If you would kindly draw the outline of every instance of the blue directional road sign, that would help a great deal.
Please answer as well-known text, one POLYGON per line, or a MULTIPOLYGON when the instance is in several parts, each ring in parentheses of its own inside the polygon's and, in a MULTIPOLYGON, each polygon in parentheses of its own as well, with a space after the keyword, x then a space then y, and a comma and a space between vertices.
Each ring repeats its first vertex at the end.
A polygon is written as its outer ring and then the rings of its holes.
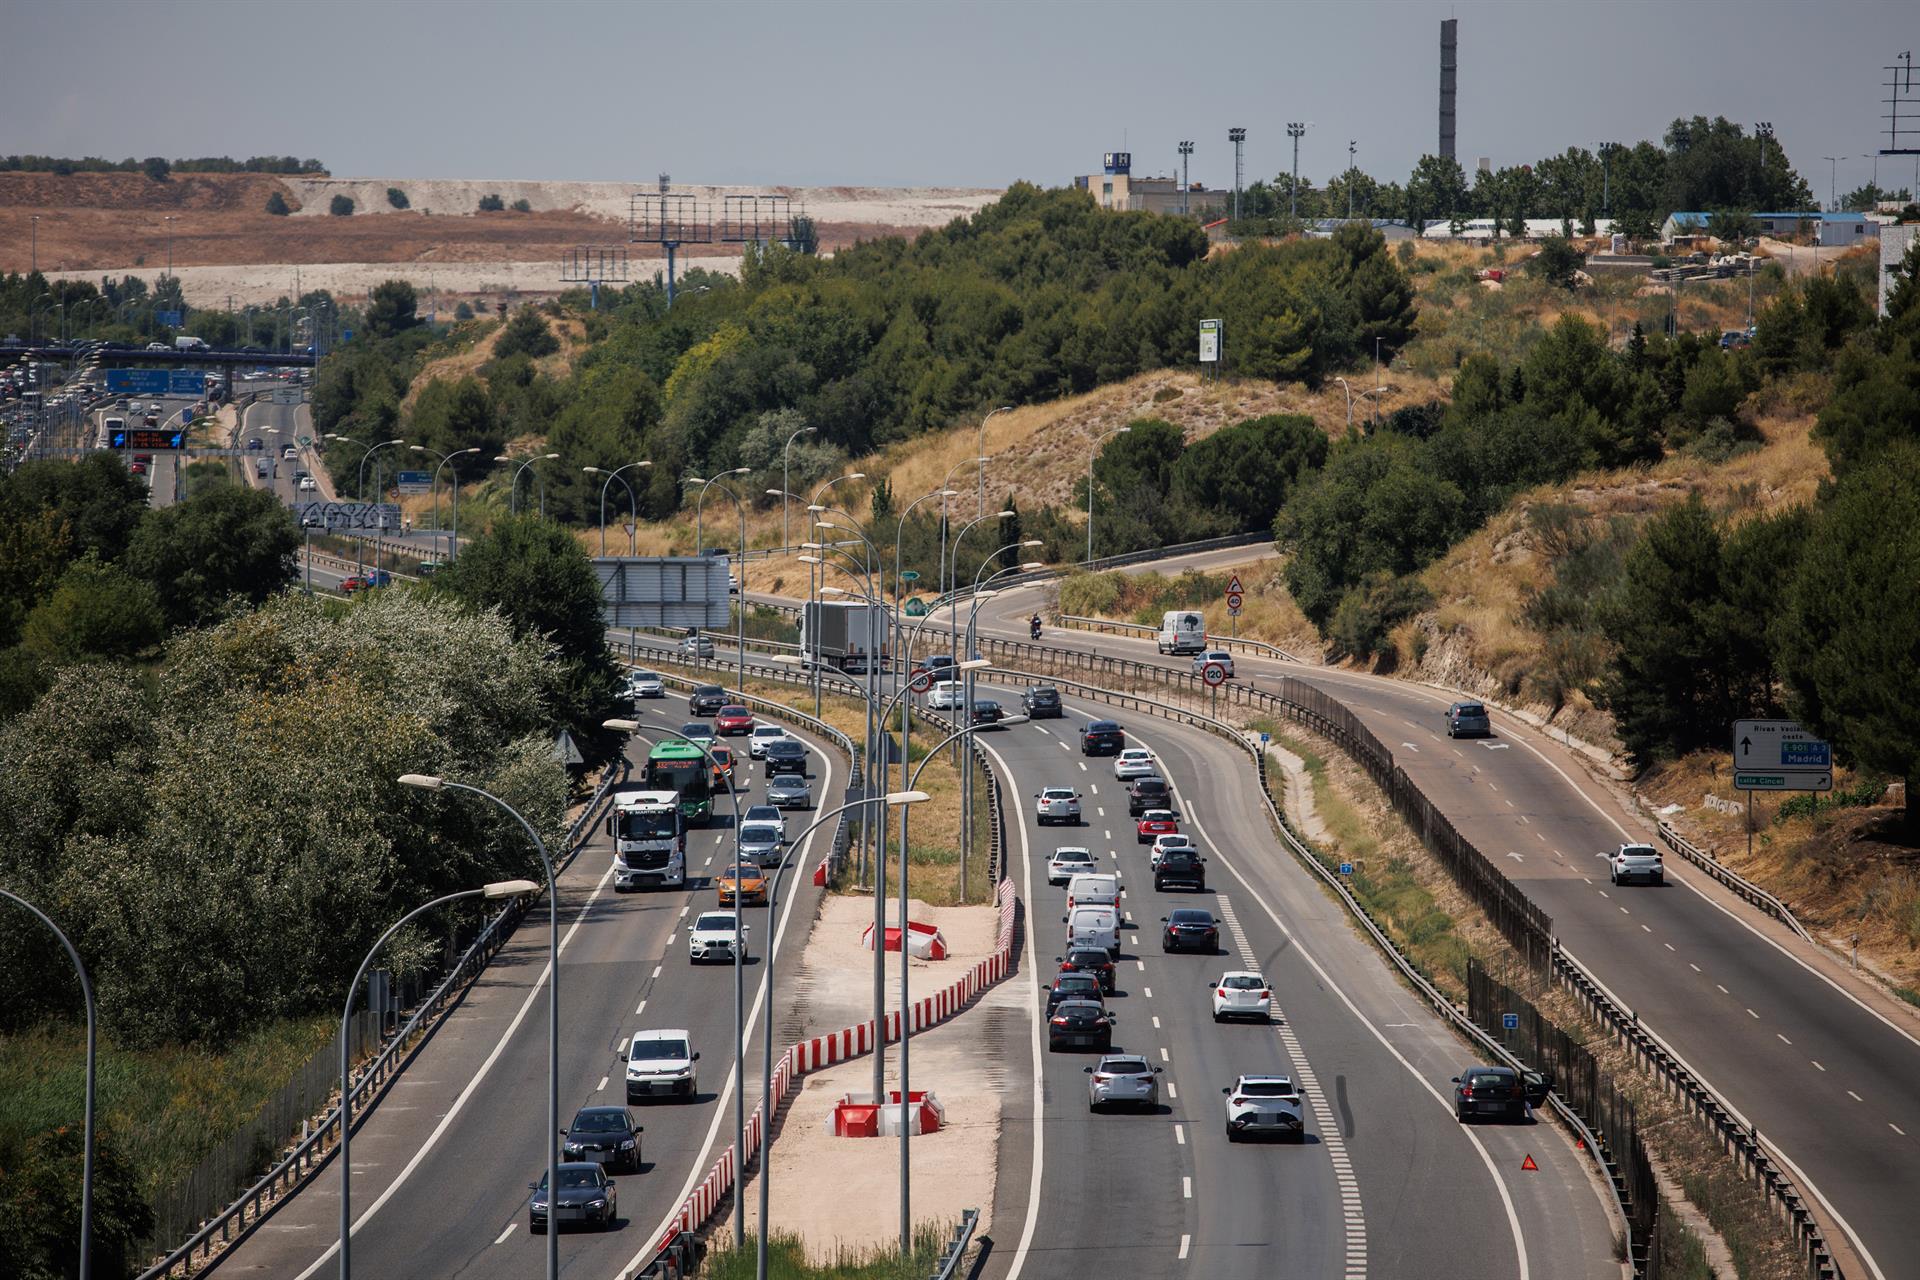
POLYGON ((155 310, 154 319, 156 323, 169 327, 179 328, 183 322, 184 313, 179 310, 155 310))
POLYGON ((1353 864, 1350 862, 1341 862, 1338 868, 1340 874, 1345 875, 1351 875, 1353 872, 1353 864))
POLYGON ((198 397, 206 393, 207 374, 201 371, 151 368, 123 368, 106 370, 106 385, 108 393, 120 395, 155 396, 187 396, 198 397))
POLYGON ((1519 1022, 1519 1017, 1517 1013, 1504 1013, 1502 1016, 1502 1024, 1504 1029, 1509 1030, 1517 1029, 1519 1022))

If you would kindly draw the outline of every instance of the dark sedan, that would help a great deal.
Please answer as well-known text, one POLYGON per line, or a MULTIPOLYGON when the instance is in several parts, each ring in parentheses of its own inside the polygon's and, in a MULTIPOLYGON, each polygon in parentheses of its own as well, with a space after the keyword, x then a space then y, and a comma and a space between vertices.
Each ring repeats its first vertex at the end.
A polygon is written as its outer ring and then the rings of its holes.
POLYGON ((1524 1121, 1529 1118, 1528 1089, 1520 1074, 1510 1067, 1473 1065, 1462 1069, 1461 1073, 1452 1079, 1456 1117, 1463 1124, 1479 1117, 1492 1116, 1524 1121))
POLYGON ((708 716, 714 714, 727 704, 727 694, 721 687, 709 685, 696 688, 689 697, 689 708, 695 716, 708 716))
POLYGON ((1191 951, 1213 954, 1218 950, 1219 934, 1217 921, 1210 911, 1195 909, 1178 909, 1163 919, 1162 952, 1191 951))
POLYGON ((792 774, 805 775, 807 764, 805 746, 796 739, 786 738, 770 742, 764 749, 763 760, 764 776, 769 778, 782 774, 792 774))
POLYGON ((1090 1001, 1069 999, 1057 1004, 1049 1020, 1049 1051, 1067 1048, 1091 1048, 1107 1052, 1112 1046, 1112 1027, 1117 1020, 1100 1004, 1090 1001))
POLYGON ((621 1106, 587 1106, 579 1110, 563 1137, 563 1156, 570 1161, 603 1164, 627 1172, 638 1172, 641 1164, 641 1127, 635 1124, 631 1113, 621 1106))
POLYGON ((1083 756, 1117 755, 1125 746, 1124 732, 1116 722, 1103 720, 1090 722, 1083 727, 1081 745, 1083 756))
POLYGON ((1111 994, 1116 990, 1116 967, 1113 957, 1102 947, 1071 948, 1065 957, 1059 961, 1061 973, 1090 973, 1097 977, 1102 991, 1111 994))
POLYGON ((998 702, 990 699, 976 699, 972 705, 972 724, 977 725, 998 725, 1006 715, 998 702))
MULTIPOLYGON (((565 1162, 558 1166, 558 1196, 551 1218, 562 1227, 571 1222, 590 1223, 603 1230, 611 1229, 617 1220, 617 1188, 600 1164, 586 1162, 565 1162)), ((530 1202, 529 1230, 535 1233, 545 1233, 549 1218, 547 1179, 544 1172, 540 1180, 529 1185, 533 1192, 530 1202)))
POLYGON ((1046 992, 1047 1011, 1050 1015, 1061 1002, 1067 1000, 1080 1000, 1098 1003, 1104 1007, 1101 982, 1098 974, 1082 972, 1066 972, 1058 975, 1046 992))

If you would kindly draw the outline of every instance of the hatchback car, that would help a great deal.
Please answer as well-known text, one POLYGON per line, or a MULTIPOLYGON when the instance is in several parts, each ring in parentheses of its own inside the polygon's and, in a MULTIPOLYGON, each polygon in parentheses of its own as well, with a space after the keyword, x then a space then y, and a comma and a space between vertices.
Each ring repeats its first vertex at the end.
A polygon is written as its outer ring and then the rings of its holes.
MULTIPOLYGON (((658 673, 646 670, 635 670, 628 674, 625 684, 625 696, 632 699, 665 697, 665 688, 662 679, 658 673)), ((425 571, 425 561, 421 567, 425 571)))
POLYGON ((1146 775, 1133 779, 1128 786, 1128 815, 1137 818, 1149 810, 1171 809, 1173 804, 1171 788, 1165 779, 1157 775, 1146 775))
POLYGON ((997 725, 1004 719, 1005 714, 998 702, 990 699, 978 699, 973 702, 971 720, 972 724, 980 726, 997 725))
MULTIPOLYGON (((632 1036, 627 1049, 624 1075, 627 1101, 633 1103, 652 1096, 676 1096, 691 1100, 697 1095, 697 1062, 701 1054, 691 1049, 689 1033, 683 1029, 640 1030, 632 1036)), ((731 914, 723 917, 731 926, 731 914)))
POLYGON ((748 806, 741 818, 742 824, 759 823, 770 823, 780 828, 782 834, 785 835, 785 817, 777 807, 769 803, 748 806))
POLYGON ((1100 981, 1102 991, 1109 994, 1115 992, 1117 972, 1114 957, 1102 947, 1076 947, 1068 950, 1067 954, 1059 960, 1060 973, 1084 972, 1094 974, 1100 981))
POLYGON ((739 845, 741 857, 764 869, 779 867, 784 859, 785 844, 781 826, 764 822, 744 822, 740 830, 739 845))
POLYGON ((804 775, 789 773, 768 777, 766 784, 766 796, 769 803, 779 809, 807 809, 811 807, 810 785, 804 775))
POLYGON ((1100 720, 1087 723, 1083 728, 1081 736, 1081 749, 1084 756, 1118 755, 1125 747, 1124 733, 1118 723, 1108 720, 1100 720))
POLYGON ((1194 674, 1199 675, 1204 673, 1206 667, 1211 665, 1220 667, 1225 678, 1232 679, 1235 675, 1234 661, 1231 653, 1223 650, 1208 650, 1194 656, 1192 661, 1194 674))
POLYGON ((1526 1085, 1517 1071, 1505 1066, 1470 1065, 1452 1078, 1455 1115, 1461 1123, 1468 1123, 1477 1117, 1492 1116, 1521 1120, 1530 1118, 1526 1085))
POLYGON ((1177 848, 1198 849, 1191 837, 1182 833, 1176 832, 1155 837, 1149 856, 1149 868, 1157 868, 1163 854, 1168 850, 1177 848))
POLYGON ((924 674, 931 676, 935 682, 941 682, 943 677, 953 672, 957 664, 953 656, 948 654, 933 654, 919 660, 913 666, 910 674, 916 676, 924 674))
POLYGON ((1083 847, 1058 847, 1047 863, 1047 880, 1049 884, 1067 885, 1074 876, 1091 873, 1097 870, 1097 864, 1090 850, 1083 847))
POLYGON ((718 905, 725 907, 740 905, 767 906, 768 888, 764 873, 761 868, 753 863, 743 861, 723 870, 715 882, 718 905))
POLYGON ((1063 1000, 1070 999, 1089 1000, 1104 1005, 1104 1000, 1098 976, 1090 973, 1073 972, 1058 974, 1045 993, 1048 1015, 1063 1000))
POLYGON ((1048 787, 1036 794, 1036 820, 1042 826, 1057 822, 1078 826, 1081 820, 1080 797, 1071 787, 1048 787))
POLYGON ((780 774, 805 774, 807 750, 803 744, 791 738, 786 738, 769 744, 764 748, 762 757, 764 776, 771 778, 780 774))
POLYGON ((1202 909, 1177 909, 1163 919, 1162 952, 1191 951, 1212 954, 1218 950, 1219 934, 1217 921, 1210 911, 1202 909))
POLYGON ((1126 781, 1157 774, 1157 765, 1151 752, 1143 748, 1125 748, 1114 757, 1113 772, 1117 780, 1126 781))
POLYGON ((963 686, 959 681, 945 680, 934 684, 928 696, 927 705, 931 710, 954 710, 959 708, 964 700, 963 686))
POLYGON ((1609 857, 1609 872, 1611 883, 1618 885, 1636 880, 1643 880, 1653 886, 1664 886, 1664 868, 1661 854, 1655 846, 1637 843, 1623 843, 1609 857))
POLYGON ((529 1203, 529 1231, 538 1234, 547 1231, 549 1222, 562 1227, 569 1223, 590 1224, 601 1230, 611 1229, 617 1221, 617 1189, 600 1164, 588 1162, 562 1162, 557 1166, 558 1194, 549 1198, 546 1173, 529 1185, 533 1193, 529 1203))
POLYGON ((712 716, 728 703, 727 694, 721 687, 715 685, 697 686, 689 696, 689 710, 696 716, 712 716))
POLYGON ((1477 702, 1456 702, 1450 705, 1446 713, 1449 738, 1491 736, 1490 717, 1484 705, 1477 702))
POLYGON ((1023 711, 1030 719, 1061 718, 1065 713, 1058 689, 1051 686, 1033 686, 1023 691, 1020 698, 1023 711))
POLYGON ((754 717, 751 711, 743 705, 729 704, 719 708, 715 714, 715 729, 720 736, 749 735, 754 727, 754 717))
POLYGON ((1263 1023, 1270 1019, 1272 997, 1271 989, 1260 975, 1251 971, 1227 971, 1212 984, 1211 1006, 1213 1020, 1217 1023, 1233 1018, 1249 1018, 1263 1023))
POLYGON ((715 651, 714 642, 710 637, 702 634, 693 634, 683 638, 680 644, 681 656, 708 659, 713 658, 715 651))
POLYGON ((748 748, 750 756, 757 760, 763 758, 766 746, 771 742, 784 739, 789 736, 784 728, 778 724, 758 723, 753 726, 748 739, 748 748))
POLYGON ((1133 1106, 1155 1111, 1159 1103, 1159 1075, 1163 1069, 1137 1056, 1106 1055, 1096 1065, 1084 1068, 1089 1075, 1088 1109, 1095 1112, 1106 1106, 1133 1106))
POLYGON ((1171 811, 1160 809, 1153 809, 1143 814, 1137 824, 1137 842, 1141 844, 1151 844, 1157 836, 1177 833, 1177 822, 1171 811))
POLYGON ((1112 1048, 1112 1027, 1118 1020, 1101 1004, 1084 1000, 1065 1000, 1056 1005, 1049 1019, 1048 1047, 1050 1051, 1072 1048, 1091 1048, 1106 1052, 1112 1048))
POLYGON ((1178 847, 1167 849, 1152 873, 1155 891, 1163 891, 1172 886, 1183 886, 1202 893, 1206 892, 1205 860, 1196 849, 1189 847, 1178 847))
POLYGON ((710 746, 715 740, 712 728, 706 723, 699 721, 689 721, 679 726, 678 735, 686 740, 705 746, 710 746))
POLYGON ((625 1172, 638 1173, 642 1164, 641 1126, 635 1124, 632 1114, 621 1106, 586 1106, 578 1111, 563 1137, 562 1154, 566 1161, 602 1164, 625 1172))

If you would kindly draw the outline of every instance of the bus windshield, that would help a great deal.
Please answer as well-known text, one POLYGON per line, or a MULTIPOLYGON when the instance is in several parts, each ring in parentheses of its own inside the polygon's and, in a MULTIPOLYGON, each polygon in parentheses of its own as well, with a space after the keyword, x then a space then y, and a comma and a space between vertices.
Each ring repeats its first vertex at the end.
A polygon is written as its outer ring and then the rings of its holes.
POLYGON ((683 812, 694 813, 704 811, 710 802, 709 768, 704 753, 689 744, 656 746, 647 762, 645 784, 649 789, 670 790, 678 794, 683 812))

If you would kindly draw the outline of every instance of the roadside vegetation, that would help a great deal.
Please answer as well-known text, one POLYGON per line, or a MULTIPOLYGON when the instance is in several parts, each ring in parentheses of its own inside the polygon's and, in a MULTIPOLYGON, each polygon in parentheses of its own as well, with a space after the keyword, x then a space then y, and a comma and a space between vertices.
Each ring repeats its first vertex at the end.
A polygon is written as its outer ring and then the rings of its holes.
MULTIPOLYGON (((944 1250, 955 1232, 951 1224, 929 1223, 915 1226, 912 1254, 902 1257, 898 1246, 863 1249, 838 1247, 828 1250, 810 1246, 801 1233, 774 1231, 768 1242, 768 1276, 775 1280, 922 1280, 936 1269, 944 1250)), ((713 1280, 752 1280, 757 1274, 757 1243, 751 1240, 744 1245, 713 1249, 701 1262, 700 1274, 713 1280)))

